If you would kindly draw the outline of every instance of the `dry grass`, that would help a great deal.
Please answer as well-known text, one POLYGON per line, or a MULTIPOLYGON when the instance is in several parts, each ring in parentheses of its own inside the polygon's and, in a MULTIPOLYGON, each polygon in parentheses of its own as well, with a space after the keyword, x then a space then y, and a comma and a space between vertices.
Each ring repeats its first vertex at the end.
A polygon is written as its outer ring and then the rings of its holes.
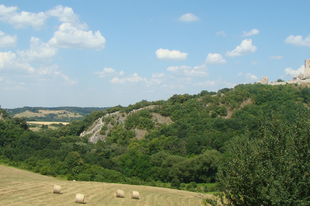
POLYGON ((60 124, 66 125, 70 123, 71 122, 52 122, 38 121, 27 121, 27 124, 33 124, 46 125, 57 124, 62 123, 60 124))
POLYGON ((31 205, 35 206, 48 205, 77 205, 75 202, 75 195, 78 193, 84 194, 86 205, 109 205, 118 206, 122 205, 131 206, 135 205, 148 206, 154 206, 158 205, 169 206, 182 206, 202 205, 202 195, 197 193, 161 188, 142 186, 115 184, 92 182, 68 181, 60 180, 50 177, 39 175, 34 173, 0 165, 0 199, 1 205, 11 206, 20 205, 31 205), (140 200, 130 198, 130 190, 140 191, 140 200), (125 198, 117 198, 114 196, 116 189, 122 189, 125 193, 125 198), (52 189, 54 184, 61 185, 61 194, 53 194, 52 189))

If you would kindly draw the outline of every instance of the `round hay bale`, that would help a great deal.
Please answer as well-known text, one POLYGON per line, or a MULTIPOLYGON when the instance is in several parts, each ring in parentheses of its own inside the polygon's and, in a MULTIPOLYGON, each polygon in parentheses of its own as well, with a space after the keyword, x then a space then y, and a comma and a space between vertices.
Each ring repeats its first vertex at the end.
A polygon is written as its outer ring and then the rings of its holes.
POLYGON ((61 192, 60 193, 61 189, 61 186, 59 185, 54 185, 53 189, 53 193, 60 194, 61 192))
POLYGON ((120 198, 124 198, 124 191, 119 189, 118 189, 115 194, 115 196, 120 198))
POLYGON ((77 203, 84 204, 84 194, 78 194, 80 193, 76 194, 76 197, 75 202, 77 203))
POLYGON ((135 191, 131 191, 131 195, 130 195, 132 199, 140 199, 139 194, 139 192, 135 191))

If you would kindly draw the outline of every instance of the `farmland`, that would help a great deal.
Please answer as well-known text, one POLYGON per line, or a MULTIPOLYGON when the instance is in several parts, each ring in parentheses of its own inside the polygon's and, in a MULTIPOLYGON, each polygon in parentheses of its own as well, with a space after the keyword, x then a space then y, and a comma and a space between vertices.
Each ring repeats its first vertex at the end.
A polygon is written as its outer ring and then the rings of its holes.
POLYGON ((169 189, 153 187, 132 185, 92 182, 76 181, 69 181, 61 180, 51 177, 40 175, 30 172, 1 165, 0 166, 0 196, 2 205, 6 205, 10 206, 17 205, 76 205, 74 201, 76 193, 81 193, 85 195, 85 201, 87 205, 148 205, 185 205, 202 205, 202 194, 191 192, 169 189), (140 200, 130 199, 129 195, 132 190, 139 191, 140 195, 140 200), (118 198, 114 197, 114 194, 117 189, 122 189, 125 193, 125 198, 118 198), (52 194, 52 189, 54 184, 61 185, 61 194, 52 194))

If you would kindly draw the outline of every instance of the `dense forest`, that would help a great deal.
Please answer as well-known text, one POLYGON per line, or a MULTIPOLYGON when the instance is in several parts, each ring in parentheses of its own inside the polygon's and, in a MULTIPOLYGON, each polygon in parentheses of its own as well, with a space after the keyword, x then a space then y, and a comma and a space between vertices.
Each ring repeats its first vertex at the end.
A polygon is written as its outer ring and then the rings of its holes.
POLYGON ((0 162, 46 175, 57 176, 71 180, 113 182, 131 184, 142 184, 156 186, 167 186, 197 191, 197 184, 218 183, 219 191, 226 191, 225 196, 235 205, 253 205, 255 199, 260 199, 260 205, 281 204, 292 205, 310 201, 309 184, 309 133, 310 127, 307 121, 309 117, 310 88, 294 85, 284 85, 274 86, 258 84, 238 85, 231 89, 225 88, 215 92, 202 91, 195 95, 186 94, 173 96, 167 100, 151 102, 144 100, 128 107, 117 106, 103 111, 94 111, 79 121, 74 119, 69 125, 63 126, 56 130, 42 128, 39 132, 31 132, 24 118, 12 118, 4 109, 0 110, 2 121, 0 118, 0 162), (134 109, 144 108, 151 105, 155 105, 150 109, 140 110, 129 116, 122 125, 110 118, 103 120, 113 124, 105 140, 99 141, 95 144, 88 142, 88 136, 80 137, 80 133, 87 129, 99 118, 116 111, 127 114, 134 109), (152 113, 157 113, 170 118, 174 122, 170 124, 158 124, 152 120, 152 113), (145 129, 149 133, 139 141, 135 136, 134 128, 145 129), (270 192, 269 181, 274 181, 274 187, 279 189, 270 192), (283 202, 283 197, 278 195, 284 191, 287 202, 283 202), (304 177, 296 180, 295 176, 303 173, 304 177), (277 202, 268 202, 271 197, 277 202), (241 175, 237 179, 232 173, 241 175), (288 186, 293 191, 285 191, 288 186), (285 182, 290 177, 291 183, 285 182), (245 190, 242 185, 249 187, 245 190), (254 194, 259 195, 250 199, 254 194))

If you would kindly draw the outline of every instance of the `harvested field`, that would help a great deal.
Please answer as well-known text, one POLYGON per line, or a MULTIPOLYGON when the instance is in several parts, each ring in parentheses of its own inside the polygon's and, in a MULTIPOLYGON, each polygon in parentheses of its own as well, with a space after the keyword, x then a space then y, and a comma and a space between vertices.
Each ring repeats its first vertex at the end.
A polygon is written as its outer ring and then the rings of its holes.
POLYGON ((122 205, 126 206, 137 205, 145 206, 168 205, 182 206, 202 205, 202 194, 184 191, 153 187, 105 183, 93 182, 71 181, 59 180, 55 178, 49 177, 18 169, 1 165, 0 166, 0 199, 1 205, 11 206, 18 205, 76 205, 75 200, 76 194, 80 193, 85 195, 85 201, 86 205, 109 205, 117 206, 122 205), (118 189, 124 190, 125 198, 115 198, 115 192, 118 189), (138 191, 140 195, 140 199, 130 199, 130 191, 138 191), (61 194, 53 194, 52 191, 54 185, 61 185, 61 194))
POLYGON ((66 125, 70 123, 71 122, 52 122, 38 121, 27 121, 27 124, 34 124, 45 125, 58 124, 62 123, 60 124, 66 125))

